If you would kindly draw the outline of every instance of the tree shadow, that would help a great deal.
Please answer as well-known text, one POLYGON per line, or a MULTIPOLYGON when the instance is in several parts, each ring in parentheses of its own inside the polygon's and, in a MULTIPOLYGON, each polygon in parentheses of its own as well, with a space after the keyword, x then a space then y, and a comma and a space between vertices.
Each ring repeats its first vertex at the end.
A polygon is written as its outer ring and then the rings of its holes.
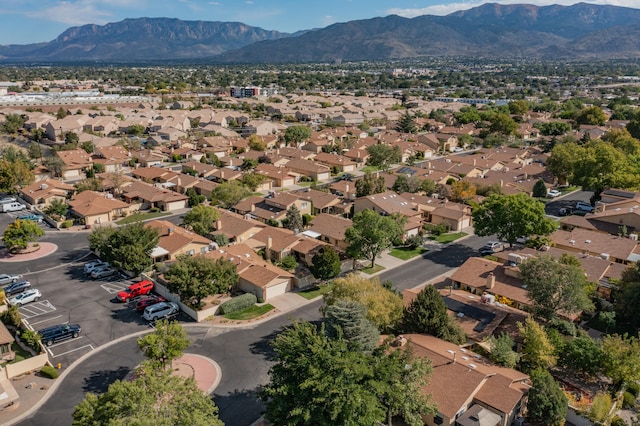
POLYGON ((259 398, 260 388, 250 390, 234 390, 233 392, 223 395, 214 393, 213 400, 219 409, 219 417, 226 425, 243 426, 249 426, 259 418, 264 412, 264 405, 259 398))
MULTIPOLYGON (((264 356, 266 359, 273 360, 276 354, 275 353, 272 346, 272 343, 275 338, 284 331, 292 326, 291 324, 282 327, 274 331, 267 335, 263 336, 254 342, 250 345, 250 349, 251 353, 264 356)), ((308 322, 314 325, 319 329, 323 321, 321 320, 316 320, 312 321, 302 320, 308 322)))
POLYGON ((131 371, 131 369, 127 367, 121 366, 114 370, 109 370, 93 371, 90 375, 84 379, 83 388, 84 392, 91 392, 96 394, 100 394, 106 392, 110 384, 111 384, 117 380, 123 380, 131 371))
POLYGON ((450 267, 459 267, 470 257, 478 256, 479 254, 477 250, 462 244, 452 243, 441 250, 428 252, 422 255, 423 258, 432 261, 432 262, 450 267))

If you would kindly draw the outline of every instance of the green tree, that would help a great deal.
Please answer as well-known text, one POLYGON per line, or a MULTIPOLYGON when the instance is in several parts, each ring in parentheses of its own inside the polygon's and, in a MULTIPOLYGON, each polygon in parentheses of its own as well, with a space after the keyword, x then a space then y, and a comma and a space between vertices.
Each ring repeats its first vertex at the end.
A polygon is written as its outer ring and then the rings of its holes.
POLYGON ((514 115, 521 115, 525 114, 529 111, 530 107, 530 105, 528 101, 521 99, 522 100, 517 100, 509 102, 508 104, 509 112, 514 115))
POLYGON ((493 116, 490 124, 489 131, 507 136, 512 135, 517 135, 518 125, 508 114, 504 113, 498 113, 493 116))
POLYGON ((407 110, 399 119, 396 126, 396 130, 402 133, 417 133, 417 127, 414 119, 407 110))
POLYGON ((532 421, 542 425, 553 426, 560 426, 564 424, 568 408, 568 401, 566 396, 560 387, 555 381, 549 372, 542 369, 536 369, 531 372, 530 376, 533 384, 529 392, 527 407, 528 418, 532 421))
POLYGON ((247 172, 249 173, 244 173, 241 180, 242 184, 248 188, 252 191, 256 191, 258 187, 269 179, 267 176, 258 173, 252 172, 247 172))
POLYGON ((338 300, 332 305, 328 306, 325 313, 327 334, 330 338, 335 339, 340 337, 347 341, 350 350, 361 351, 370 353, 378 346, 380 335, 379 331, 374 323, 367 319, 367 308, 362 304, 358 302, 350 300, 338 300))
POLYGON ((12 161, 5 157, 0 158, 0 192, 9 193, 16 193, 18 189, 28 185, 34 182, 35 178, 30 166, 27 162, 21 161, 12 161))
POLYGON ((159 239, 159 234, 157 229, 151 227, 147 227, 141 222, 136 222, 119 228, 109 236, 106 245, 101 253, 103 259, 109 262, 113 265, 126 271, 129 271, 137 275, 152 265, 153 261, 151 254, 152 250, 157 246, 159 239))
POLYGON ((214 260, 206 257, 198 256, 180 256, 177 261, 173 263, 165 274, 165 279, 170 290, 175 293, 179 294, 182 300, 191 301, 196 308, 200 308, 202 299, 210 295, 225 293, 229 292, 233 286, 237 284, 239 278, 236 267, 232 262, 221 258, 214 260))
POLYGON ((69 207, 67 203, 60 199, 57 198, 52 200, 50 204, 44 209, 44 213, 58 220, 65 218, 69 207))
POLYGON ((205 200, 206 202, 206 196, 198 194, 195 188, 188 188, 185 194, 189 197, 189 202, 188 200, 189 207, 195 207, 201 205, 205 200))
POLYGON ((146 129, 143 125, 134 124, 130 126, 129 126, 127 130, 128 134, 133 135, 138 137, 143 135, 146 129))
POLYGON ((534 127, 540 130, 540 133, 545 136, 560 136, 569 133, 572 128, 570 123, 557 121, 551 121, 553 122, 539 123, 535 123, 534 127))
POLYGON ((394 292, 382 286, 377 278, 371 279, 355 274, 350 274, 345 277, 338 278, 329 284, 329 291, 323 296, 324 304, 322 309, 323 313, 326 312, 327 307, 333 305, 339 300, 349 300, 361 303, 367 308, 367 318, 373 322, 380 330, 385 330, 390 327, 395 325, 401 319, 403 306, 401 297, 394 292))
POLYGON ((2 130, 6 133, 13 134, 24 127, 25 117, 20 114, 10 114, 5 114, 5 120, 2 124, 2 130))
POLYGON ((369 155, 367 162, 368 165, 375 166, 380 168, 386 171, 392 164, 401 163, 401 154, 399 146, 393 146, 380 143, 379 144, 371 145, 366 148, 369 155))
POLYGON ((607 122, 607 117, 599 106, 591 106, 583 109, 578 112, 575 118, 576 123, 579 125, 603 125, 607 122))
POLYGON ((480 236, 486 236, 497 234, 498 238, 507 241, 512 246, 520 236, 548 235, 555 231, 556 223, 551 219, 546 217, 543 203, 534 199, 523 193, 509 195, 501 195, 491 194, 472 212, 474 223, 475 233, 480 236))
POLYGON ((295 125, 287 128, 284 135, 284 138, 288 146, 289 145, 299 145, 311 138, 312 132, 310 128, 306 126, 302 125, 295 125))
POLYGON ((637 139, 640 139, 640 111, 637 111, 634 116, 625 127, 626 129, 630 134, 632 136, 637 139))
POLYGON ((340 258, 336 251, 331 246, 327 246, 322 248, 313 256, 312 260, 311 271, 314 277, 322 281, 326 281, 335 277, 341 273, 341 265, 340 258))
POLYGON ((450 186, 451 188, 451 195, 450 197, 452 201, 457 202, 465 203, 470 200, 474 198, 476 194, 476 189, 475 185, 465 180, 454 181, 450 186))
POLYGON ((608 335, 602 338, 602 348, 604 355, 604 370, 606 375, 611 378, 615 385, 619 387, 640 380, 640 342, 637 337, 625 335, 622 336, 618 335, 608 335))
POLYGON ((514 341, 506 332, 502 332, 498 337, 492 336, 487 340, 490 347, 490 359, 495 363, 502 366, 510 368, 515 368, 520 358, 519 354, 513 350, 514 346, 514 341))
POLYGON ((421 290, 413 301, 408 306, 404 308, 400 328, 403 333, 426 333, 456 344, 463 344, 466 340, 466 336, 462 330, 451 318, 448 314, 446 306, 437 289, 431 285, 427 285, 421 290))
POLYGON ((139 371, 133 380, 119 380, 110 385, 106 393, 98 395, 89 392, 76 407, 73 414, 73 426, 111 425, 116 426, 153 424, 159 426, 223 426, 217 415, 218 409, 210 397, 198 389, 194 379, 171 375, 170 372, 139 371))
POLYGON ((233 206, 250 194, 250 190, 239 182, 234 180, 225 182, 215 187, 212 192, 212 200, 214 200, 224 208, 228 208, 233 206))
POLYGON ((216 221, 220 218, 219 211, 212 207, 204 205, 197 205, 184 215, 183 224, 186 228, 191 229, 199 235, 208 236, 215 228, 216 221))
POLYGON ((538 368, 546 369, 555 365, 558 358, 554 355, 555 349, 549 340, 543 328, 534 320, 529 316, 522 325, 519 321, 517 324, 521 339, 523 340, 523 347, 521 353, 521 361, 522 367, 529 371, 538 368))
POLYGON ((471 123, 475 124, 481 121, 480 114, 475 106, 466 106, 461 108, 460 108, 459 112, 455 113, 454 112, 454 116, 458 122, 458 123, 463 124, 467 124, 471 123))
POLYGON ((173 360, 180 357, 189 345, 189 340, 186 332, 180 323, 173 321, 169 321, 165 320, 156 321, 154 328, 154 332, 147 334, 137 339, 138 346, 145 356, 151 361, 152 365, 162 370, 166 370, 173 360))
POLYGON ((601 371, 605 354, 603 353, 602 346, 599 341, 592 339, 589 335, 583 334, 571 340, 564 345, 560 354, 558 362, 561 365, 575 372, 581 372, 589 376, 594 377, 601 371))
POLYGON ((403 231, 396 220, 388 216, 383 216, 372 210, 366 209, 356 214, 353 219, 352 224, 345 232, 345 240, 349 245, 347 249, 347 254, 355 259, 370 259, 372 269, 375 265, 375 261, 378 255, 388 248, 392 246, 393 242, 401 237, 403 231))
POLYGON ((576 150, 573 154, 575 158, 573 165, 573 180, 570 182, 594 191, 599 194, 602 190, 610 187, 617 188, 630 188, 634 187, 640 183, 635 167, 633 167, 625 153, 617 149, 611 144, 601 140, 594 140, 585 144, 583 150, 576 150))
POLYGON ((34 142, 38 143, 42 141, 45 138, 46 134, 43 128, 35 128, 31 130, 31 137, 34 142))
POLYGON ((557 316, 559 312, 572 313, 592 310, 593 306, 588 293, 589 285, 583 269, 579 266, 565 263, 560 260, 549 255, 541 255, 524 261, 519 267, 521 280, 526 287, 528 297, 537 315, 544 319, 549 320, 557 316))
POLYGON ((364 176, 356 181, 355 185, 356 189, 356 196, 359 197, 385 192, 386 190, 385 182, 384 177, 375 175, 370 172, 365 172, 364 176))
POLYGON ((19 220, 19 219, 14 222, 9 224, 5 230, 3 236, 3 241, 5 245, 10 252, 17 252, 26 249, 29 243, 36 241, 37 238, 44 235, 44 231, 38 226, 36 222, 29 220, 19 220))
POLYGON ((248 145, 251 150, 258 151, 264 151, 267 149, 267 145, 261 137, 257 135, 251 135, 248 139, 248 145))
POLYGON ((56 115, 56 119, 59 120, 63 119, 64 118, 68 115, 68 111, 61 107, 60 107, 57 112, 56 115))
POLYGON ((429 179, 425 179, 420 182, 420 190, 425 192, 427 196, 428 195, 432 195, 432 194, 437 192, 437 185, 435 181, 429 179))
POLYGON ((33 142, 29 145, 28 152, 29 158, 36 160, 41 159, 43 156, 43 151, 41 145, 37 142, 33 142))
POLYGON ((545 183, 543 179, 538 179, 534 185, 532 193, 533 197, 543 198, 547 196, 547 188, 545 183))
POLYGON ((303 228, 302 222, 302 218, 299 209, 293 204, 287 211, 285 217, 283 221, 283 226, 284 228, 300 232, 303 228))
POLYGON ((88 237, 89 243, 89 247, 92 251, 96 251, 101 257, 108 249, 109 240, 113 234, 117 232, 117 227, 106 225, 102 226, 93 227, 91 232, 88 237))
POLYGON ((410 191, 409 190, 409 180, 407 176, 403 174, 401 174, 397 176, 396 180, 393 185, 392 190, 399 194, 410 191))

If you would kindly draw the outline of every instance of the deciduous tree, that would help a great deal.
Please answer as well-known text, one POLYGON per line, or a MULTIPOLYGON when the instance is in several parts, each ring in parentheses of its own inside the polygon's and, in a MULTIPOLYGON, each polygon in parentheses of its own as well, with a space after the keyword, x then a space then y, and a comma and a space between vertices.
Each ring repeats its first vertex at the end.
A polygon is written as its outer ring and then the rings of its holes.
POLYGON ((198 234, 203 236, 207 236, 214 230, 216 221, 220 218, 219 211, 212 207, 200 204, 194 207, 184 215, 183 224, 186 227, 191 229, 198 234))
POLYGON ((619 335, 608 335, 602 338, 602 349, 604 353, 604 366, 605 374, 612 379, 615 385, 619 386, 640 380, 640 342, 637 337, 626 335, 621 336, 619 335))
POLYGON ((14 252, 26 249, 29 243, 36 241, 37 238, 44 235, 44 231, 38 226, 36 222, 29 220, 19 220, 19 219, 14 222, 9 224, 5 230, 3 236, 3 241, 9 251, 14 252))
POLYGON ((377 326, 379 330, 384 331, 389 327, 395 325, 400 319, 402 315, 402 299, 394 292, 382 286, 377 278, 370 279, 356 274, 350 274, 345 277, 335 279, 330 285, 330 289, 324 296, 324 303, 323 312, 326 312, 327 307, 334 304, 339 300, 349 300, 358 302, 364 305, 367 309, 367 318, 377 326))
POLYGON ((19 188, 26 186, 32 183, 36 179, 29 164, 24 161, 13 161, 8 158, 4 157, 0 159, 0 192, 9 193, 16 193, 19 188))
POLYGON ((229 292, 232 287, 237 284, 239 278, 236 267, 232 262, 224 259, 218 259, 214 260, 203 256, 180 256, 177 261, 173 263, 165 274, 165 278, 169 289, 173 292, 179 294, 183 300, 193 301, 193 305, 199 308, 203 298, 212 295, 229 292))
POLYGON ((501 195, 491 194, 472 212, 476 234, 480 236, 487 236, 495 234, 502 240, 507 241, 512 246, 520 236, 549 235, 556 229, 556 223, 551 219, 546 217, 543 203, 530 197, 523 193, 509 195, 501 195))
POLYGON ((292 145, 296 146, 302 143, 310 138, 312 134, 311 128, 303 125, 295 125, 287 128, 284 135, 285 140, 288 145, 292 145))
POLYGON ((147 334, 137 339, 138 346, 143 353, 151 362, 154 367, 156 366, 162 370, 166 370, 173 360, 180 357, 189 345, 189 340, 186 332, 179 322, 165 320, 156 321, 154 328, 154 332, 147 334))
POLYGON ((311 271, 314 277, 322 281, 325 281, 335 277, 340 274, 341 266, 340 258, 336 251, 330 246, 321 248, 313 257, 312 262, 311 271))
POLYGON ((514 341, 507 333, 503 332, 497 337, 492 336, 487 340, 490 347, 490 357, 493 362, 499 365, 510 368, 515 368, 518 362, 520 357, 518 353, 514 351, 514 341))
MULTIPOLYGON (((100 252, 103 259, 124 270, 129 271, 137 275, 153 264, 153 260, 151 254, 152 250, 157 246, 159 239, 159 234, 157 229, 145 226, 142 222, 136 222, 116 229, 112 231, 105 227, 96 228, 92 233, 96 232, 101 235, 94 239, 95 243, 100 245, 100 252), (103 245, 103 237, 107 237, 106 244, 103 245)), ((93 244, 90 235, 90 244, 93 244)))
POLYGON ((531 301, 537 315, 547 320, 554 318, 559 312, 572 313, 593 309, 593 305, 590 300, 588 292, 588 283, 583 269, 578 265, 565 263, 560 260, 549 255, 540 255, 520 264, 520 275, 523 283, 526 287, 528 297, 531 301))
POLYGON ((362 197, 375 194, 384 192, 386 190, 384 177, 378 176, 370 172, 365 172, 365 175, 360 179, 355 182, 356 192, 356 197, 362 197))
POLYGON ((234 180, 219 184, 212 192, 212 199, 219 203, 224 208, 230 208, 249 195, 251 191, 239 182, 234 180))
POLYGON ((378 255, 391 246, 394 240, 398 239, 402 234, 402 230, 397 221, 388 216, 383 216, 372 210, 366 209, 356 214, 353 219, 353 225, 345 230, 345 240, 349 245, 347 252, 350 256, 356 259, 370 259, 372 269, 375 265, 375 261, 378 255))
POLYGON ((584 334, 577 337, 566 343, 563 347, 559 357, 559 364, 573 371, 581 372, 589 376, 594 377, 601 371, 603 366, 604 354, 600 342, 593 339, 588 335, 584 334))
POLYGON ((557 358, 554 354, 555 349, 549 340, 544 330, 536 321, 529 317, 526 319, 524 324, 517 323, 518 330, 523 341, 522 355, 521 362, 524 369, 529 371, 538 368, 546 369, 557 364, 557 358))

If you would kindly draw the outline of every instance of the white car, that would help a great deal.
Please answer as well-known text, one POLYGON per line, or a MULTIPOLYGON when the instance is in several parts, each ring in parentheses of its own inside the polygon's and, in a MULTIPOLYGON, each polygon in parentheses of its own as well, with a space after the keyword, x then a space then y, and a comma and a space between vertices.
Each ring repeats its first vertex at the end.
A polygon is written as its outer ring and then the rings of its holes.
POLYGON ((550 190, 547 195, 548 198, 554 198, 560 196, 562 193, 560 191, 556 190, 550 190))
POLYGON ((151 305, 145 308, 143 318, 148 321, 154 321, 159 319, 163 319, 178 312, 179 312, 179 307, 176 303, 170 302, 162 302, 151 305))
POLYGON ((21 306, 28 303, 38 301, 42 297, 41 292, 37 289, 29 289, 21 293, 14 297, 9 300, 9 304, 17 306, 21 306))

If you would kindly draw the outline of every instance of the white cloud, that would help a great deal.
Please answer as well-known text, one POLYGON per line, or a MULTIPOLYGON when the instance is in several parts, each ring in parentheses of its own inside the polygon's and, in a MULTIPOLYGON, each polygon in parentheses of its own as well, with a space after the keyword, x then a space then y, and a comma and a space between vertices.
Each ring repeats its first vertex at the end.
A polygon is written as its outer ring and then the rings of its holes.
POLYGON ((215 2, 211 1, 213 2, 208 2, 208 5, 217 6, 222 6, 223 4, 219 2, 215 2))
POLYGON ((39 18, 70 25, 81 25, 89 23, 102 24, 108 23, 110 19, 113 15, 110 11, 98 9, 95 4, 89 3, 77 3, 63 2, 49 8, 37 9, 24 13, 28 18, 39 18))
MULTIPOLYGON (((393 14, 409 18, 424 15, 446 15, 459 10, 467 10, 481 5, 487 3, 497 3, 506 5, 511 4, 530 4, 540 6, 545 6, 554 4, 568 6, 577 3, 577 0, 477 0, 473 1, 465 1, 446 4, 438 4, 422 8, 392 8, 385 11, 385 15, 393 14)), ((634 8, 638 8, 638 0, 594 0, 586 2, 591 4, 620 6, 634 8)))

